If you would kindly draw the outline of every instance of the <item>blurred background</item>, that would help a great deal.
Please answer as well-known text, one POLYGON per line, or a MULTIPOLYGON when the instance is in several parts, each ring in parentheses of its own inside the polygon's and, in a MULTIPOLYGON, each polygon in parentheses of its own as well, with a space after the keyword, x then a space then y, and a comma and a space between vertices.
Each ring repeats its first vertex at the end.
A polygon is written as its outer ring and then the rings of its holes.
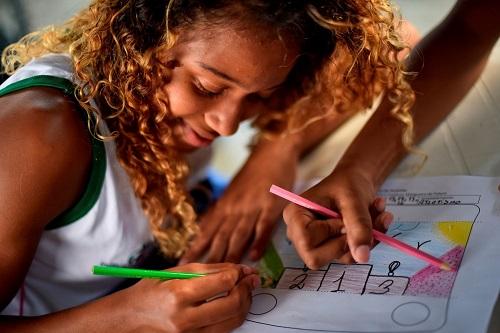
MULTIPOLYGON (((89 2, 89 0, 0 0, 0 50, 9 43, 15 40, 26 33, 50 24, 56 24, 61 23, 77 11, 85 7, 89 2)), ((424 34, 436 24, 449 10, 456 0, 396 0, 396 5, 400 7, 404 17, 413 23, 424 34)))

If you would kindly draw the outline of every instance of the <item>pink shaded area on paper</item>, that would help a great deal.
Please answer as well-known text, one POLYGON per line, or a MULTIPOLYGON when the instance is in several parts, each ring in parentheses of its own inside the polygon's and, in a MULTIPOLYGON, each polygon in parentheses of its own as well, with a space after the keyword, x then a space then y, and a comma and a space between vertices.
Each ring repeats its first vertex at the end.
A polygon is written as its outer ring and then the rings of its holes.
MULTIPOLYGON (((446 297, 450 294, 457 272, 458 271, 445 271, 431 265, 429 265, 415 274, 410 279, 409 285, 404 294, 406 295, 419 296, 425 295, 435 297, 446 297)), ((458 268, 460 262, 464 252, 464 247, 458 246, 445 253, 440 259, 448 263, 453 267, 458 268)))

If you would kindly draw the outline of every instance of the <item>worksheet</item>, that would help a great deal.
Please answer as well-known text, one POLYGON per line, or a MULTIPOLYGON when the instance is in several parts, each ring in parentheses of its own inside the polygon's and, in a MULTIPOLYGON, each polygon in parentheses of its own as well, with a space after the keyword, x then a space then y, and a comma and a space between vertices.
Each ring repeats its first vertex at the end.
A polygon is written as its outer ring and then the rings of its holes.
POLYGON ((455 267, 458 271, 445 271, 380 242, 373 248, 369 263, 348 265, 333 262, 319 270, 309 270, 300 259, 287 239, 284 223, 281 221, 273 240, 274 251, 280 262, 274 264, 279 271, 273 287, 259 289, 254 292, 252 306, 246 322, 237 332, 486 332, 491 312, 500 291, 500 178, 463 176, 447 176, 388 180, 378 194, 386 198, 387 210, 395 215, 387 234, 445 261, 455 267))

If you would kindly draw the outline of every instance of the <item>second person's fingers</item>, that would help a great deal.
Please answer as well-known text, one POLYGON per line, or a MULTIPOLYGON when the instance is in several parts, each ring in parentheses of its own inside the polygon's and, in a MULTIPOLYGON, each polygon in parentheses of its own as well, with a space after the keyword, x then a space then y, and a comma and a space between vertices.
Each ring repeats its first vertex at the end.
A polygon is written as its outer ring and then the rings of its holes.
POLYGON ((311 249, 318 246, 329 239, 334 238, 340 236, 343 232, 345 233, 344 223, 339 219, 330 219, 326 220, 311 220, 304 226, 302 238, 300 241, 301 245, 305 248, 311 249))
POLYGON ((372 220, 368 208, 364 203, 354 200, 349 199, 339 205, 345 226, 346 230, 348 244, 353 257, 358 263, 365 263, 369 260, 370 250, 372 243, 372 220))
POLYGON ((297 206, 293 204, 289 204, 284 210, 283 215, 284 221, 287 227, 286 232, 287 236, 291 241, 295 243, 304 238, 306 226, 312 221, 317 219, 312 212, 304 208, 297 206))
POLYGON ((394 218, 392 213, 387 211, 384 211, 384 212, 378 215, 375 219, 373 223, 374 228, 380 231, 386 232, 393 221, 394 218))
POLYGON ((333 260, 342 257, 348 249, 346 240, 346 236, 342 236, 337 238, 329 240, 325 242, 319 246, 313 249, 307 250, 300 249, 296 247, 297 252, 308 268, 315 270, 319 269, 323 266, 329 263, 333 260))

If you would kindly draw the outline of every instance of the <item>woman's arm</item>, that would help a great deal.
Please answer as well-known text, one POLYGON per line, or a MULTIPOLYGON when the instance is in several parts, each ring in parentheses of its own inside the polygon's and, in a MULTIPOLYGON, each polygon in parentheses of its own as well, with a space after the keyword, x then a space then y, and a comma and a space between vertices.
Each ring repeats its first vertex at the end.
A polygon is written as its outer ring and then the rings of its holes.
POLYGON ((80 118, 70 98, 65 96, 59 91, 52 88, 32 88, 1 97, 0 124, 0 196, 0 306, 1 310, 8 304, 19 288, 27 272, 44 228, 49 222, 78 200, 85 187, 91 159, 91 149, 86 125, 80 118))

